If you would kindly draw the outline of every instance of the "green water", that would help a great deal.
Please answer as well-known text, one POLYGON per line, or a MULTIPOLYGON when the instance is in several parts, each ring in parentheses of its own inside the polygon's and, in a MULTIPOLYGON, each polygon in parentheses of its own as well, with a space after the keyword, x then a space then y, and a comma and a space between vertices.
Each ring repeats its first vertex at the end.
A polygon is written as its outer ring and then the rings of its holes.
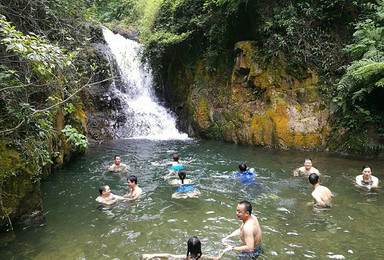
MULTIPOLYGON (((241 222, 236 218, 235 209, 238 202, 245 199, 253 203, 254 213, 259 219, 263 234, 262 244, 265 252, 261 259, 384 259, 383 204, 383 190, 379 188, 370 192, 354 187, 354 177, 359 174, 362 165, 371 163, 374 175, 383 180, 384 160, 343 157, 324 153, 272 150, 204 140, 174 141, 120 140, 90 148, 86 154, 53 174, 41 187, 46 221, 45 225, 17 231, 17 240, 0 248, 0 259, 139 259, 142 253, 168 252, 182 254, 186 253, 186 242, 192 234, 201 238, 204 254, 215 255, 225 248, 221 243, 221 239, 240 226, 241 222), (98 187, 102 184, 109 184, 114 194, 123 195, 128 189, 123 178, 107 171, 107 167, 112 164, 114 154, 119 154, 124 162, 131 166, 130 172, 138 176, 140 186, 145 193, 138 202, 120 202, 111 208, 99 208, 95 200, 98 195, 98 187), (168 173, 166 167, 154 167, 151 162, 168 162, 176 151, 183 160, 198 159, 186 167, 188 178, 193 179, 195 185, 202 193, 199 199, 175 200, 170 197, 176 188, 169 186, 162 176, 168 173), (314 165, 323 173, 322 183, 334 193, 333 206, 330 210, 316 211, 310 205, 312 188, 305 179, 292 176, 292 170, 301 165, 306 156, 312 157, 314 165), (234 172, 241 161, 256 169, 259 185, 244 184, 240 181, 212 178, 211 175, 228 175, 234 172)), ((236 253, 230 252, 221 259, 236 259, 236 253)), ((240 245, 240 239, 233 239, 232 245, 240 245)))

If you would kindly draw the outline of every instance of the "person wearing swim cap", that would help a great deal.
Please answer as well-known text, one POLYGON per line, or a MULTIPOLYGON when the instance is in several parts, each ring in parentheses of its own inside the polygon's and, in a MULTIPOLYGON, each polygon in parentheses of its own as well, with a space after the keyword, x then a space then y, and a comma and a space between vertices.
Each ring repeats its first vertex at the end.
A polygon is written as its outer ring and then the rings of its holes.
POLYGON ((355 182, 358 186, 367 188, 370 190, 371 188, 378 187, 379 181, 380 180, 376 177, 372 175, 372 170, 371 166, 367 165, 366 165, 362 167, 362 174, 357 176, 356 177, 355 182))

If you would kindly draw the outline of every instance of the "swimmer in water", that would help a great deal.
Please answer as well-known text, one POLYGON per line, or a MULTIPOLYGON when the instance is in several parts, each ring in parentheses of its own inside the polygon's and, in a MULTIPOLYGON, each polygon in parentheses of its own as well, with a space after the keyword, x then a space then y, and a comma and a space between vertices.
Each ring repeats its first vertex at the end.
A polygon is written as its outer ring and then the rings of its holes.
POLYGON ((191 184, 194 182, 190 179, 186 179, 186 171, 184 170, 179 170, 178 173, 179 178, 177 179, 173 179, 168 183, 173 186, 178 186, 184 184, 191 184), (181 176, 183 177, 180 177, 181 176))
POLYGON ((248 171, 246 164, 243 162, 238 165, 239 171, 239 172, 229 176, 225 176, 215 175, 210 177, 217 178, 236 179, 242 180, 243 183, 247 183, 256 182, 255 174, 256 176, 255 170, 254 168, 250 168, 248 171))
POLYGON ((193 237, 190 237, 187 243, 187 254, 185 255, 176 255, 167 253, 149 254, 142 254, 142 258, 143 260, 147 260, 155 258, 159 258, 178 259, 198 260, 208 259, 219 260, 225 252, 229 251, 229 249, 225 249, 221 254, 217 256, 213 256, 203 255, 202 252, 200 239, 195 236, 191 236, 193 237))
POLYGON ((293 175, 295 176, 306 177, 310 177, 308 176, 312 173, 318 174, 316 175, 321 176, 321 174, 319 171, 319 170, 312 166, 312 159, 310 158, 306 158, 304 161, 304 166, 301 167, 293 171, 293 175))
MULTIPOLYGON (((196 161, 196 159, 194 159, 187 161, 181 161, 178 154, 174 154, 172 158, 173 160, 170 162, 160 164, 152 162, 152 165, 157 166, 182 166, 184 164, 188 164, 192 162, 196 161)), ((176 170, 180 170, 182 169, 178 169, 176 170)))
POLYGON ((362 174, 357 176, 356 177, 355 182, 357 186, 361 187, 365 187, 370 190, 371 188, 378 187, 379 181, 380 180, 376 177, 372 175, 372 168, 369 166, 367 165, 362 167, 362 174))
POLYGON ((100 194, 101 195, 96 198, 96 202, 106 205, 111 205, 115 203, 120 200, 126 200, 128 199, 121 196, 116 195, 112 193, 111 192, 110 187, 107 185, 102 185, 99 188, 99 192, 100 194))
POLYGON ((172 194, 172 198, 177 199, 184 198, 199 198, 197 197, 201 194, 200 191, 191 184, 186 184, 185 181, 186 175, 186 171, 182 170, 181 169, 178 173, 179 178, 181 182, 181 185, 179 185, 177 190, 176 192, 172 194))
POLYGON ((123 196, 128 198, 128 200, 137 200, 142 193, 142 189, 137 185, 137 177, 134 175, 132 175, 127 178, 127 184, 130 190, 130 192, 123 196))
POLYGON ((308 178, 314 189, 313 193, 312 191, 312 196, 314 200, 316 206, 318 206, 324 208, 328 208, 331 206, 331 202, 333 195, 329 189, 327 187, 320 185, 319 181, 319 177, 316 173, 312 173, 308 178))
POLYGON ((121 157, 118 155, 117 154, 114 158, 114 164, 109 167, 108 170, 111 171, 117 172, 118 171, 123 171, 131 169, 129 168, 131 167, 123 163, 121 163, 121 157))

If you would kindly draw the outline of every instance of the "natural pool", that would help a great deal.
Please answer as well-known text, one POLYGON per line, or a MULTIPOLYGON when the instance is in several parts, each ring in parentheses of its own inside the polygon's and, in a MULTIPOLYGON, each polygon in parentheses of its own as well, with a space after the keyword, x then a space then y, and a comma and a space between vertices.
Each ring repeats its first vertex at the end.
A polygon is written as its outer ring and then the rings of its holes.
MULTIPOLYGON (((241 222, 236 218, 235 209, 238 202, 245 199, 250 201, 259 220, 263 234, 262 244, 265 252, 261 259, 384 259, 383 189, 379 188, 369 192, 354 186, 354 179, 364 164, 372 164, 373 174, 383 181, 384 158, 369 159, 338 156, 317 152, 280 151, 205 140, 167 141, 157 141, 128 139, 115 141, 95 147, 91 147, 86 154, 53 174, 42 186, 46 225, 17 231, 17 240, 0 248, 0 259, 139 259, 142 253, 168 252, 182 254, 186 253, 186 242, 191 235, 196 235, 202 240, 204 254, 215 255, 225 248, 221 239, 240 226, 241 222), (128 191, 125 179, 107 171, 107 167, 112 164, 114 154, 119 154, 124 162, 131 166, 129 173, 138 176, 140 186, 146 194, 137 202, 120 202, 109 209, 98 207, 96 200, 99 184, 109 184, 114 194, 123 195, 128 191), (173 153, 179 153, 182 160, 197 159, 186 167, 187 175, 201 192, 200 199, 175 200, 170 197, 176 188, 171 186, 161 177, 168 173, 166 167, 155 167, 150 162, 163 162, 171 160, 173 153), (319 211, 310 206, 312 188, 306 179, 292 176, 292 170, 302 165, 304 157, 312 157, 314 166, 323 173, 322 183, 334 192, 333 207, 329 210, 319 211), (212 178, 211 175, 228 175, 234 172, 241 161, 256 169, 259 185, 244 184, 240 181, 212 178)), ((236 259, 235 253, 229 252, 222 259, 236 259)), ((241 240, 232 240, 232 244, 239 244, 241 240)))

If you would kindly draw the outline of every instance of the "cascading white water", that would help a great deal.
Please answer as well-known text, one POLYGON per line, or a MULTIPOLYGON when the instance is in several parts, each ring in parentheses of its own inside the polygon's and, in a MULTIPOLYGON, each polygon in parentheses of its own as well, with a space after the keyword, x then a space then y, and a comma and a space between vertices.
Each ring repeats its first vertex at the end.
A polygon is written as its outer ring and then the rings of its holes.
POLYGON ((104 37, 116 59, 117 66, 119 67, 122 85, 117 87, 116 84, 112 84, 112 88, 120 98, 123 107, 122 112, 126 114, 127 121, 117 129, 119 138, 139 138, 165 140, 170 139, 188 139, 187 134, 180 133, 176 128, 176 120, 169 110, 160 105, 153 90, 152 72, 146 64, 142 64, 140 60, 139 54, 141 47, 137 42, 125 38, 119 34, 115 34, 104 27, 103 32, 104 37))

